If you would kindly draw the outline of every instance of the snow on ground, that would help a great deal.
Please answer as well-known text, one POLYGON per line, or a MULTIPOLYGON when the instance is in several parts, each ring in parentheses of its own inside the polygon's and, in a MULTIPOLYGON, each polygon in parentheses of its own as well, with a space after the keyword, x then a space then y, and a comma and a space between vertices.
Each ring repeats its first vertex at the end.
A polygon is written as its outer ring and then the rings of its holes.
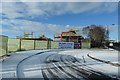
POLYGON ((16 68, 18 63, 25 58, 31 55, 44 51, 49 51, 47 50, 32 50, 28 51, 24 51, 16 52, 12 54, 11 55, 11 56, 7 58, 2 62, 0 62, 1 65, 2 63, 1 67, 2 65, 2 68, 0 68, 0 74, 2 74, 2 77, 9 77, 10 79, 10 77, 14 78, 16 74, 16 68))
POLYGON ((116 75, 117 77, 118 75, 118 67, 113 66, 109 64, 104 63, 96 61, 88 57, 87 54, 88 54, 95 57, 96 58, 104 60, 113 62, 118 63, 118 51, 114 50, 102 49, 83 49, 79 50, 75 49, 77 50, 68 50, 60 52, 59 54, 62 54, 71 55, 78 58, 83 59, 79 62, 84 62, 85 59, 85 63, 83 63, 92 68, 93 68, 98 71, 102 72, 106 74, 108 74, 112 76, 116 75))
MULTIPOLYGON (((118 74, 118 67, 113 66, 111 65, 96 61, 88 57, 87 54, 88 54, 97 58, 103 59, 104 60, 108 60, 114 62, 118 62, 118 51, 105 49, 73 49, 69 50, 64 50, 59 52, 59 49, 58 51, 53 50, 52 52, 43 53, 42 55, 37 55, 31 58, 26 60, 26 61, 21 64, 20 65, 19 71, 21 71, 20 73, 21 77, 38 78, 42 78, 42 75, 40 70, 43 66, 44 68, 44 60, 45 60, 47 56, 54 54, 57 54, 53 56, 53 58, 57 59, 58 61, 59 59, 60 58, 56 55, 58 54, 71 55, 77 58, 79 58, 78 60, 82 63, 80 64, 85 64, 90 67, 96 69, 94 70, 100 71, 106 74, 112 75, 113 76, 118 74)), ((10 58, 7 58, 2 64, 2 73, 7 74, 5 75, 3 76, 5 77, 13 77, 17 76, 15 74, 17 65, 20 61, 26 57, 27 57, 34 54, 44 51, 49 51, 47 50, 30 50, 32 51, 28 51, 16 52, 15 54, 11 54, 10 58)))
POLYGON ((20 76, 18 77, 23 78, 31 78, 29 77, 34 78, 43 78, 41 71, 41 68, 42 70, 45 66, 45 68, 50 67, 50 65, 48 66, 47 67, 45 61, 48 56, 53 55, 53 54, 58 55, 56 50, 55 52, 54 50, 50 52, 41 53, 43 54, 36 55, 31 58, 29 58, 25 61, 20 64, 18 70, 19 68, 19 74, 20 76))

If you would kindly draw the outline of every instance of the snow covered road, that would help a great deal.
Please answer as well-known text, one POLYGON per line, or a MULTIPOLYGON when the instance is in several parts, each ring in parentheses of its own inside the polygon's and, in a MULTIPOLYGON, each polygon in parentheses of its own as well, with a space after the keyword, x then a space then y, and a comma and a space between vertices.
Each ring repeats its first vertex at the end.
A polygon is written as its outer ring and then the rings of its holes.
POLYGON ((118 67, 103 63, 92 59, 87 56, 87 54, 89 54, 98 58, 111 61, 112 62, 118 62, 118 53, 117 51, 101 50, 92 50, 88 49, 76 50, 61 50, 58 49, 54 50, 40 50, 30 51, 20 52, 16 54, 14 54, 4 62, 3 61, 2 70, 2 77, 5 78, 41 78, 45 79, 54 78, 60 79, 61 78, 65 78, 85 80, 119 80, 115 78, 118 78, 118 67), (38 53, 40 54, 35 54, 38 53), (108 69, 109 67, 109 71, 108 69))
POLYGON ((110 64, 108 64, 101 62, 95 60, 88 57, 87 54, 89 54, 95 57, 96 58, 112 62, 113 63, 119 63, 118 60, 118 51, 114 50, 102 49, 95 50, 95 49, 90 50, 92 49, 84 49, 80 50, 76 50, 62 51, 61 54, 64 54, 71 55, 78 58, 83 59, 80 61, 84 62, 82 63, 92 68, 95 68, 93 69, 109 75, 112 76, 116 77, 117 76, 118 77, 119 76, 118 72, 118 68, 120 67, 111 66, 110 64))

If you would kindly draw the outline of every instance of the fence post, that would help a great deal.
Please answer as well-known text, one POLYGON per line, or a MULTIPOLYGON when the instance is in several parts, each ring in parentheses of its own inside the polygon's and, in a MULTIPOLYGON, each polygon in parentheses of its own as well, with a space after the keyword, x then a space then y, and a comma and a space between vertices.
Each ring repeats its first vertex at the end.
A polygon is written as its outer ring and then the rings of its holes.
POLYGON ((47 49, 49 49, 49 39, 47 39, 47 49))
POLYGON ((48 38, 47 43, 47 49, 51 49, 51 42, 50 38, 48 38))
POLYGON ((51 39, 50 41, 50 46, 49 44, 51 50, 51 39))
POLYGON ((6 55, 8 55, 8 37, 7 35, 7 39, 6 48, 6 55))
POLYGON ((21 52, 21 38, 20 41, 19 48, 21 52))

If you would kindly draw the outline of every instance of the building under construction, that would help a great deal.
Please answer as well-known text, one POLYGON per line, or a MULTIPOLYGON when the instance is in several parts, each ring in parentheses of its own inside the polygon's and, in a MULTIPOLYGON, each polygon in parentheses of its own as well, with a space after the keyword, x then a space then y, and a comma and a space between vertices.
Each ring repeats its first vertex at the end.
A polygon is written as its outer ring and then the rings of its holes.
POLYGON ((52 39, 48 38, 43 35, 39 36, 33 36, 33 32, 24 32, 24 35, 22 36, 17 36, 17 39, 30 40, 39 40, 48 41, 48 40, 52 41, 52 39))
POLYGON ((54 35, 54 39, 55 41, 66 42, 81 42, 81 38, 82 40, 83 38, 81 34, 77 34, 77 31, 79 30, 75 29, 70 29, 69 31, 65 32, 63 32, 60 34, 59 35, 57 34, 54 35))
POLYGON ((81 42, 81 41, 83 38, 81 34, 77 34, 77 31, 80 31, 76 29, 70 29, 69 31, 65 32, 63 32, 60 34, 59 35, 57 34, 54 35, 54 39, 55 41, 66 42, 74 42, 75 45, 73 45, 77 48, 80 48, 81 42))

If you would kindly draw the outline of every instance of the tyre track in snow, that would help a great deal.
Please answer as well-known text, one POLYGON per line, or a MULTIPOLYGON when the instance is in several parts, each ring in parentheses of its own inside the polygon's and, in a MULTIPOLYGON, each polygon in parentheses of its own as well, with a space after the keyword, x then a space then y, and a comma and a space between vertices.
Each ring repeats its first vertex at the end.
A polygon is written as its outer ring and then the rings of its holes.
MULTIPOLYGON (((69 57, 64 60, 67 60, 65 62, 67 61, 69 65, 70 64, 72 65, 69 66, 68 64, 67 69, 68 68, 78 76, 75 78, 85 80, 89 80, 86 74, 85 75, 85 71, 80 71, 82 70, 78 69, 78 65, 77 67, 75 63, 76 62, 79 60, 73 59, 73 56, 72 58, 69 54, 67 57, 69 57), (75 61, 75 60, 76 60, 77 61, 75 61)), ((63 58, 65 56, 62 56, 61 59, 65 59, 63 58)), ((63 61, 63 64, 67 64, 65 63, 63 61)), ((65 71, 66 69, 67 68, 64 69, 65 71)))
MULTIPOLYGON (((66 62, 70 63, 69 62, 69 60, 65 58, 63 59, 64 56, 67 56, 65 55, 61 55, 60 58, 61 62, 60 62, 56 63, 52 63, 55 68, 53 69, 56 69, 57 73, 58 73, 60 74, 57 74, 60 76, 61 75, 60 72, 61 73, 65 75, 64 76, 63 78, 67 78, 73 80, 79 80, 80 79, 85 80, 87 79, 83 79, 83 76, 78 74, 81 74, 79 73, 78 73, 76 69, 71 68, 69 68, 73 66, 68 66, 66 62), (61 63, 63 64, 61 65, 60 63, 61 63), (64 68, 63 66, 64 63, 64 68), (67 72, 66 70, 67 68, 67 72), (71 71, 71 72, 70 73, 70 71, 71 71), (81 76, 82 76, 82 77, 81 78, 81 76)), ((70 58, 74 63, 75 61, 72 56, 69 55, 70 58), (71 57, 72 57, 72 58, 71 59, 71 57)), ((52 56, 54 55, 50 55, 46 60, 50 60, 51 59, 47 59, 51 56, 52 56)), ((54 72, 53 71, 53 73, 54 73, 54 72)))
MULTIPOLYGON (((59 79, 59 80, 61 79, 65 80, 63 79, 78 80, 116 80, 118 79, 114 79, 110 77, 99 72, 95 71, 92 69, 88 67, 87 66, 87 65, 80 63, 80 61, 76 58, 72 56, 68 55, 59 55, 57 54, 59 57, 59 61, 55 60, 55 56, 56 54, 50 54, 52 55, 48 55, 45 59, 45 65, 43 65, 47 68, 42 68, 41 71, 42 74, 44 79, 46 80, 50 80, 50 79, 54 80, 59 79), (49 64, 52 66, 47 65, 49 64)), ((17 76, 18 80, 20 80, 19 65, 23 62, 27 60, 29 58, 33 57, 33 56, 41 54, 47 52, 51 52, 52 50, 48 51, 46 51, 38 53, 37 53, 26 58, 19 62, 19 64, 17 66, 17 76)))
MULTIPOLYGON (((108 76, 100 72, 94 71, 93 69, 90 68, 90 67, 87 67, 87 65, 86 66, 83 66, 83 67, 80 65, 80 66, 78 66, 80 63, 78 62, 78 60, 74 59, 71 56, 68 56, 68 60, 66 59, 66 61, 69 61, 72 64, 72 66, 69 66, 69 68, 70 68, 76 71, 77 71, 79 76, 82 76, 85 80, 119 80, 115 78, 111 78, 110 76, 108 76), (73 60, 74 62, 71 62, 70 59, 73 60), (76 62, 74 60, 76 60, 76 62)), ((63 62, 65 64, 65 63, 63 62)), ((62 58, 61 58, 62 59, 62 58)), ((62 60, 63 61, 63 60, 62 60)))
MULTIPOLYGON (((55 51, 53 50, 48 50, 50 51, 45 51, 34 54, 27 57, 20 61, 17 65, 16 72, 16 76, 18 79, 19 80, 21 79, 21 75, 20 72, 22 72, 18 69, 20 69, 20 64, 22 64, 24 62, 28 59, 33 57, 34 56, 48 52, 55 51)), ((22 76, 24 76, 23 74, 22 76)))
POLYGON ((45 59, 45 63, 44 67, 46 67, 46 68, 41 69, 42 74, 44 79, 46 80, 53 79, 54 80, 55 79, 59 79, 58 75, 57 75, 52 71, 52 67, 48 67, 49 66, 51 66, 47 64, 50 62, 49 57, 53 56, 55 54, 50 54, 52 55, 48 55, 45 59))
MULTIPOLYGON (((45 69, 47 70, 42 72, 44 72, 44 75, 50 75, 52 74, 52 77, 54 80, 55 78, 58 79, 71 78, 70 76, 63 71, 55 64, 55 60, 52 58, 57 54, 52 54, 46 57, 46 66, 50 66, 47 64, 51 64, 53 66, 45 69), (48 74, 47 73, 48 71, 48 74)), ((45 79, 48 78, 49 79, 50 78, 51 80, 51 77, 47 76, 45 76, 44 80, 45 79)))
MULTIPOLYGON (((56 73, 59 73, 59 74, 57 74, 59 78, 60 76, 60 72, 61 73, 63 73, 63 74, 68 76, 66 77, 72 80, 78 80, 76 79, 81 80, 116 80, 118 79, 114 79, 106 75, 99 72, 93 70, 88 67, 86 67, 88 66, 84 64, 83 68, 82 65, 78 66, 80 64, 77 59, 69 55, 68 56, 64 55, 61 55, 60 58, 61 61, 60 62, 52 62, 52 60, 55 61, 53 59, 50 61, 53 65, 53 66, 56 68, 52 69, 58 71, 56 73), (73 65, 68 65, 68 64, 72 64, 73 65)), ((45 60, 49 60, 51 59, 47 59, 45 60)), ((51 72, 54 73, 55 73, 54 71, 51 72)), ((52 54, 51 56, 53 56, 52 54)), ((48 58, 50 58, 49 56, 48 58)), ((49 73, 50 75, 50 72, 49 73)))

